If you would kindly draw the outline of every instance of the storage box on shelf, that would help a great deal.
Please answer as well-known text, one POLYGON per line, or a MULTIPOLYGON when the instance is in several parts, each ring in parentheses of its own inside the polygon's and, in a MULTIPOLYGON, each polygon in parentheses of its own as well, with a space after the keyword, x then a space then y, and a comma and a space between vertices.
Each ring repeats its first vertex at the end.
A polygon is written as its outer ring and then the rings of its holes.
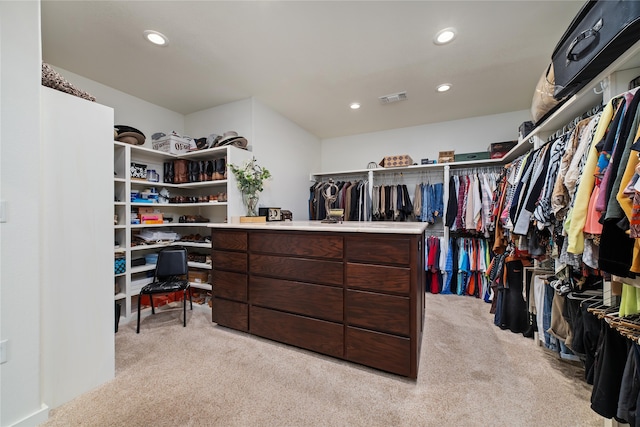
POLYGON ((184 154, 188 152, 190 148, 190 144, 188 140, 175 135, 170 135, 166 137, 153 142, 152 146, 154 150, 158 150, 166 153, 177 154, 184 154))
MULTIPOLYGON (((126 258, 126 272, 114 278, 122 291, 115 298, 123 299, 121 316, 126 322, 136 314, 138 294, 142 286, 151 282, 155 265, 151 260, 157 252, 168 245, 182 245, 198 259, 189 262, 190 268, 207 272, 211 269, 209 222, 225 222, 229 218, 244 215, 244 207, 233 174, 225 174, 228 163, 241 164, 250 159, 251 152, 231 146, 189 152, 163 151, 114 142, 114 213, 114 236, 126 258), (175 180, 175 163, 185 167, 185 176, 175 180), (138 171, 135 179, 131 174, 131 164, 144 165, 145 173, 138 171), (142 259, 145 263, 135 267, 131 264, 137 259, 142 259), (140 238, 140 234, 150 234, 146 240, 140 238), (157 177, 150 172, 155 170, 157 177)), ((210 280, 203 280, 200 275, 200 282, 193 282, 203 293, 211 289, 210 280)))

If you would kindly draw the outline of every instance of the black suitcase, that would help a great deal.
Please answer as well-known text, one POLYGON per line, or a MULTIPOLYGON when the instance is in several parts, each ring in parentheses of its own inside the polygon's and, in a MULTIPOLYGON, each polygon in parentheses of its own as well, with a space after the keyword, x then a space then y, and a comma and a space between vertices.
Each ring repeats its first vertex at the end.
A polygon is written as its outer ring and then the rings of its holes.
POLYGON ((595 77, 640 39, 640 1, 619 0, 587 1, 578 13, 554 50, 552 57, 555 76, 555 85, 554 97, 559 100, 574 94, 595 77))

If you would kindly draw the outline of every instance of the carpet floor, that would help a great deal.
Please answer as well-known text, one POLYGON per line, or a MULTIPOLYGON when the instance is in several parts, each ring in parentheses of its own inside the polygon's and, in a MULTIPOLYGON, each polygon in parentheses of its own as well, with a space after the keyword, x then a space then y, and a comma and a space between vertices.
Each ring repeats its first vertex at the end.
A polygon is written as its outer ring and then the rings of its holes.
POLYGON ((144 319, 139 336, 135 331, 135 321, 122 325, 115 335, 116 355, 116 375, 114 379, 50 411, 50 418, 43 426, 421 426, 603 426, 603 419, 589 408, 591 388, 583 379, 584 372, 580 366, 562 361, 530 339, 495 326, 487 303, 471 297, 427 294, 425 326, 418 379, 414 381, 231 330, 211 323, 209 309, 189 311, 187 327, 183 329, 179 309, 170 309, 144 319))

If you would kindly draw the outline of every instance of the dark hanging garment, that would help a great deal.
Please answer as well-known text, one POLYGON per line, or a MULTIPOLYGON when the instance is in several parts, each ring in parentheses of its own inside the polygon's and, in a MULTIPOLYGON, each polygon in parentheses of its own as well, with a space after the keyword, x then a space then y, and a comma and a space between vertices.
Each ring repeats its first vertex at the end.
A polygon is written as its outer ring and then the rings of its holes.
POLYGON ((629 275, 633 256, 634 239, 630 238, 628 234, 617 225, 618 219, 609 219, 604 221, 600 242, 598 262, 599 268, 608 273, 625 277, 629 275))
POLYGON ((582 303, 580 307, 582 313, 583 325, 583 339, 585 359, 585 381, 590 385, 594 385, 595 373, 595 363, 599 342, 601 327, 601 322, 604 323, 604 320, 600 320, 594 315, 588 312, 589 304, 582 303))
POLYGON ((526 304, 523 297, 524 266, 521 260, 516 259, 505 263, 504 267, 506 270, 506 278, 508 289, 504 290, 503 298, 502 325, 515 333, 523 333, 528 327, 528 312, 526 304))
POLYGON ((403 207, 403 209, 405 220, 410 218, 412 213, 413 213, 413 205, 411 201, 407 186, 406 185, 402 185, 403 207))
POLYGON ((608 325, 606 321, 601 321, 601 327, 600 338, 596 355, 594 377, 594 381, 591 398, 591 407, 595 412, 604 417, 610 419, 617 416, 617 408, 624 369, 628 353, 630 342, 616 330, 608 325))
POLYGON ((455 189, 455 179, 452 175, 449 179, 449 187, 447 207, 446 218, 445 226, 452 227, 455 223, 456 218, 458 209, 457 196, 455 189))
POLYGON ((350 188, 351 194, 351 200, 350 211, 348 217, 349 220, 356 221, 358 217, 358 204, 359 196, 358 187, 358 183, 356 183, 350 188))

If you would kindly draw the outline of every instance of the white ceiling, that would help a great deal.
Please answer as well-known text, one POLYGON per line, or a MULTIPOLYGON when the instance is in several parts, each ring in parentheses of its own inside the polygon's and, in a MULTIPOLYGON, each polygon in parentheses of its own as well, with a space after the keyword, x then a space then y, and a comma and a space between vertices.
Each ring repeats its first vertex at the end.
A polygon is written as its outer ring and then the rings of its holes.
POLYGON ((43 61, 176 112, 187 114, 253 96, 321 139, 499 113, 529 109, 537 80, 551 60, 552 51, 584 1, 363 1, 68 1, 42 0, 43 61), (459 36, 449 45, 437 46, 432 42, 435 32, 446 27, 456 27, 459 36), (169 37, 169 47, 156 47, 145 41, 141 33, 150 28, 169 37), (382 106, 378 97, 406 90, 408 100, 382 106), (454 88, 445 94, 436 93, 435 86, 446 81, 454 88), (353 111, 348 107, 353 100, 362 103, 362 109, 353 111))

